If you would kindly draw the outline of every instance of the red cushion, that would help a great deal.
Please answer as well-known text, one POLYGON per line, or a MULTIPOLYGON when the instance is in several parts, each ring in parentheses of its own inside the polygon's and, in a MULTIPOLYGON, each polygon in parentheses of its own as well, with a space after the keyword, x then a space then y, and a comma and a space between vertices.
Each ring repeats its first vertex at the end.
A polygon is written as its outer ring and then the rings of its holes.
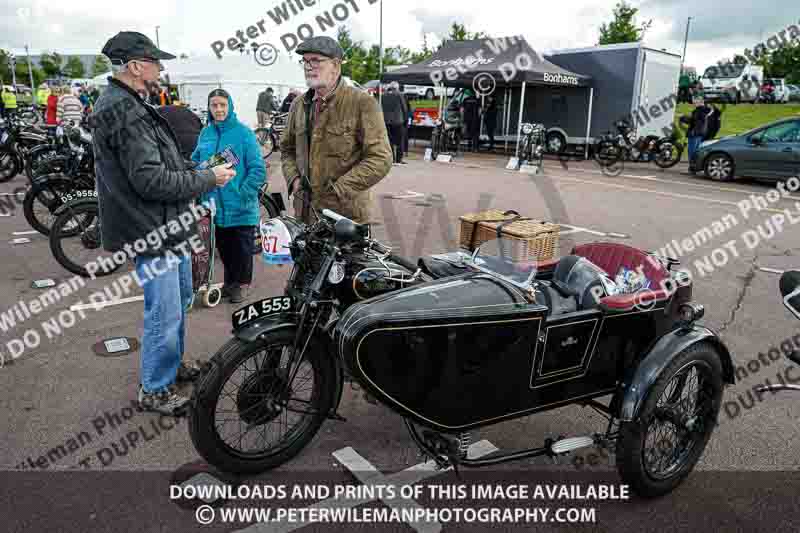
POLYGON ((630 310, 635 308, 641 311, 647 311, 655 307, 657 301, 668 298, 669 294, 664 290, 651 291, 646 289, 637 293, 623 294, 604 297, 599 300, 600 306, 611 310, 621 311, 622 310, 630 310))
POLYGON ((638 271, 640 265, 645 276, 650 282, 650 287, 654 290, 661 289, 661 282, 669 277, 669 273, 659 261, 645 252, 627 245, 618 243, 591 243, 577 246, 570 253, 584 257, 604 270, 612 279, 616 277, 622 267, 638 271))

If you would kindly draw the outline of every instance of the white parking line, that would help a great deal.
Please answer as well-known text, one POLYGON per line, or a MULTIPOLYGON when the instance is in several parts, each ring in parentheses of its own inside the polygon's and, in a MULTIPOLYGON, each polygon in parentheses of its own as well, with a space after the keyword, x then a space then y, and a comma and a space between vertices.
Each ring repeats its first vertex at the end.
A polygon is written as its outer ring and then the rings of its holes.
POLYGON ((104 308, 118 305, 140 301, 144 300, 144 295, 140 295, 111 301, 86 304, 78 304, 70 307, 70 311, 89 310, 100 310, 104 308))
MULTIPOLYGON (((415 465, 400 472, 385 476, 351 447, 346 447, 333 453, 334 457, 346 467, 365 485, 392 485, 398 488, 403 485, 410 485, 452 470, 450 469, 437 470, 435 461, 429 461, 415 465)), ((296 530, 313 523, 297 521, 265 524, 254 524, 244 530, 239 530, 234 533, 283 533, 296 530)), ((340 509, 353 508, 377 499, 371 498, 364 498, 354 499, 338 497, 332 497, 309 506, 308 508, 321 509, 340 509)), ((494 452, 499 449, 486 439, 473 444, 469 447, 468 454, 469 458, 478 458, 494 452)), ((394 508, 406 506, 420 506, 415 501, 397 498, 393 499, 381 499, 385 505, 394 508)), ((436 522, 422 524, 409 522, 409 526, 417 531, 441 531, 441 523, 436 522)))
POLYGON ((779 274, 783 274, 784 272, 783 270, 779 270, 766 267, 758 267, 757 270, 758 270, 770 273, 779 274))
POLYGON ((12 235, 17 236, 27 235, 38 234, 39 232, 35 230, 30 230, 32 231, 16 231, 12 233, 12 235))

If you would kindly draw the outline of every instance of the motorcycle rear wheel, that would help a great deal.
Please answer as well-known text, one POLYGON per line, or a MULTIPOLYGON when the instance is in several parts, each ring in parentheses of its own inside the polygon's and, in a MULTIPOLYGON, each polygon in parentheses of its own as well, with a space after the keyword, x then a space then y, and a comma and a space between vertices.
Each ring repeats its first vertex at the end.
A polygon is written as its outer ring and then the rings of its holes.
POLYGON ((121 265, 113 261, 110 253, 103 250, 100 240, 99 207, 98 203, 83 203, 73 207, 69 206, 56 218, 50 230, 50 246, 53 256, 61 266, 73 273, 83 277, 91 277, 86 267, 90 262, 96 262, 99 256, 107 257, 114 268, 107 268, 101 265, 94 274, 97 277, 108 275, 118 270, 121 265), (88 251, 85 257, 77 257, 78 252, 88 251))
POLYGON ((681 145, 672 143, 669 157, 662 157, 665 153, 665 149, 660 148, 654 160, 657 166, 661 168, 670 168, 676 165, 681 159, 683 151, 683 147, 681 145))
POLYGON ((273 391, 288 380, 288 362, 295 334, 294 328, 270 332, 258 340, 250 343, 234 338, 224 345, 210 361, 210 369, 195 386, 189 409, 189 430, 191 439, 198 453, 212 465, 225 472, 237 474, 255 474, 280 466, 298 455, 313 438, 326 418, 334 400, 336 377, 334 365, 321 345, 313 339, 307 347, 295 379, 290 388, 290 398, 276 398, 273 391), (277 429, 278 443, 258 443, 249 447, 242 443, 252 442, 252 437, 275 435, 274 425, 299 413, 301 421, 284 431, 277 429), (228 438, 222 434, 226 428, 237 428, 244 433, 228 438), (308 388, 311 380, 309 399, 296 399, 296 394, 308 388))
POLYGON ((597 146, 594 152, 595 161, 602 167, 611 167, 622 159, 622 149, 614 143, 605 141, 601 141, 597 146))

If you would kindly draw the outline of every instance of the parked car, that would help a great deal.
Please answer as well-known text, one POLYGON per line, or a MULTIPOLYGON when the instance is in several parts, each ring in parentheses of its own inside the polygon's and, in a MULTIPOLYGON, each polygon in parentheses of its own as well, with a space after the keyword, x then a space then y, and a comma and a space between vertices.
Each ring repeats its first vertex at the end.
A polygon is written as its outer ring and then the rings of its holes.
POLYGON ((706 177, 720 181, 730 181, 737 177, 750 177, 777 181, 800 175, 800 117, 783 119, 751 130, 744 133, 702 143, 690 163, 690 172, 704 172, 706 177))
POLYGON ((783 78, 768 78, 770 79, 765 79, 765 83, 770 83, 774 88, 775 103, 785 103, 789 102, 789 91, 786 84, 786 80, 783 78))
POLYGON ((452 97, 456 90, 455 88, 451 87, 444 88, 444 87, 423 86, 413 85, 404 85, 403 89, 403 93, 408 96, 412 96, 421 97, 429 100, 431 99, 438 98, 444 94, 448 97, 452 97))
POLYGON ((800 86, 796 85, 786 85, 789 93, 789 102, 796 101, 800 101, 800 86))
POLYGON ((759 90, 764 80, 764 70, 762 66, 749 64, 741 65, 731 64, 729 65, 708 67, 700 81, 704 89, 703 93, 706 100, 722 100, 734 103, 745 102, 757 102, 759 94, 759 90))

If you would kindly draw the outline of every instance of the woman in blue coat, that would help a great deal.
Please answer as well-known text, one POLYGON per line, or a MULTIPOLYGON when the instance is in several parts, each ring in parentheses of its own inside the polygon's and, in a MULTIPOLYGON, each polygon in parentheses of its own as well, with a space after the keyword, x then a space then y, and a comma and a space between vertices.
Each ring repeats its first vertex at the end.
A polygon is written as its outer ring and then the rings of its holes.
POLYGON ((193 161, 202 162, 227 148, 233 152, 240 162, 234 167, 237 176, 224 186, 204 195, 201 201, 209 202, 213 199, 216 209, 216 239, 217 249, 224 266, 223 298, 229 297, 232 303, 239 303, 245 300, 253 278, 253 255, 256 229, 259 223, 259 190, 266 181, 266 169, 260 146, 253 131, 237 119, 232 98, 224 89, 216 89, 209 94, 209 122, 200 135, 197 146, 192 155, 193 161))

